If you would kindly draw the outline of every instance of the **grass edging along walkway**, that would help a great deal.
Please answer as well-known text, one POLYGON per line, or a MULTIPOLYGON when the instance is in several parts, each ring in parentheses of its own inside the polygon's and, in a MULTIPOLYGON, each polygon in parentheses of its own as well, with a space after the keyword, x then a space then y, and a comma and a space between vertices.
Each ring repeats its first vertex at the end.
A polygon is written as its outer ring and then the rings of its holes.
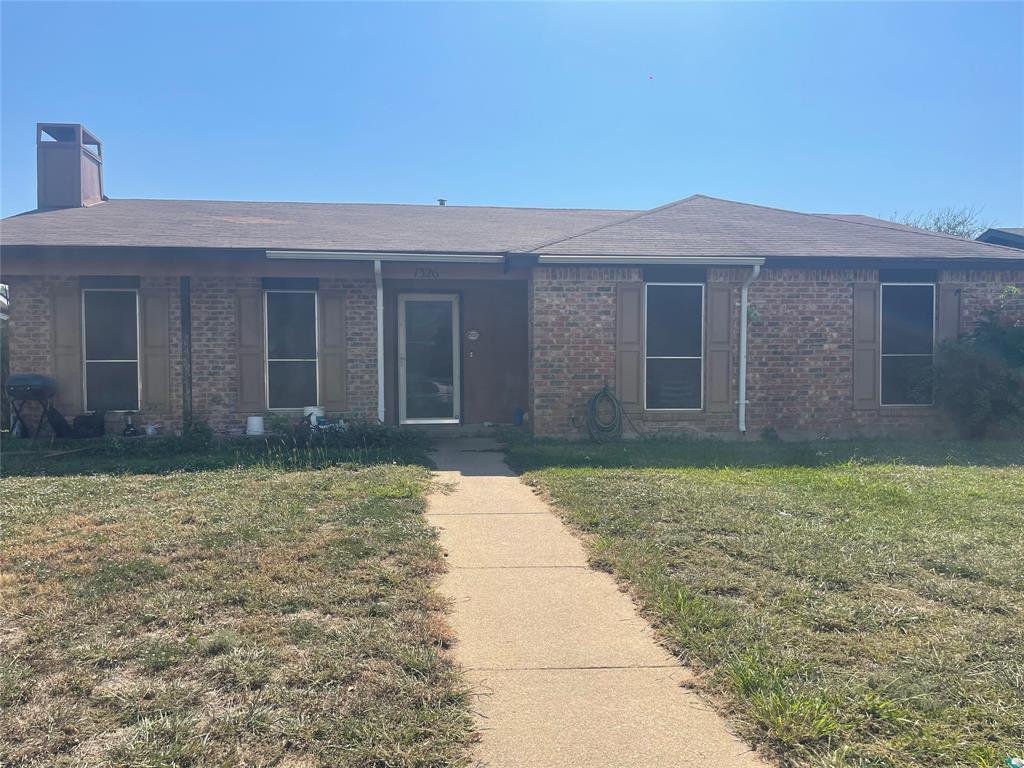
POLYGON ((198 454, 128 456, 115 445, 110 455, 41 462, 30 455, 5 455, 0 505, 0 765, 226 766, 236 765, 420 767, 467 765, 472 729, 467 690, 444 649, 449 633, 433 583, 444 566, 434 532, 422 515, 429 472, 423 464, 380 462, 390 451, 215 451, 198 454))
POLYGON ((732 444, 712 442, 659 442, 608 446, 512 441, 510 462, 549 495, 568 521, 589 535, 592 563, 614 572, 633 592, 668 644, 697 669, 748 739, 766 746, 785 764, 827 766, 998 766, 1024 751, 1024 569, 1024 444, 1016 443, 898 443, 732 444))

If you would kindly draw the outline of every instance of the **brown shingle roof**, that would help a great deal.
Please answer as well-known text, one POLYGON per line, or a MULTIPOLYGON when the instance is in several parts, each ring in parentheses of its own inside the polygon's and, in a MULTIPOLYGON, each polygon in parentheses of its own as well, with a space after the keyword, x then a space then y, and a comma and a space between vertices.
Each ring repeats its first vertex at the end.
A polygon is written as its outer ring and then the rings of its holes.
POLYGON ((801 258, 806 257, 959 259, 964 258, 1020 258, 1013 250, 860 216, 800 213, 696 195, 652 210, 636 214, 619 221, 597 226, 590 231, 544 244, 530 251, 543 256, 588 257, 636 256, 749 257, 801 258))
POLYGON ((370 204, 340 204, 157 200, 110 200, 91 207, 33 212, 5 219, 0 226, 0 242, 4 245, 157 247, 456 253, 502 253, 528 247, 541 241, 567 236, 630 215, 633 211, 370 204))
POLYGON ((585 261, 587 257, 819 257, 965 259, 1024 259, 1020 250, 958 238, 858 215, 806 214, 696 195, 649 211, 401 205, 145 200, 110 200, 91 207, 28 213, 5 219, 0 227, 2 245, 203 248, 463 254, 527 253, 585 261))

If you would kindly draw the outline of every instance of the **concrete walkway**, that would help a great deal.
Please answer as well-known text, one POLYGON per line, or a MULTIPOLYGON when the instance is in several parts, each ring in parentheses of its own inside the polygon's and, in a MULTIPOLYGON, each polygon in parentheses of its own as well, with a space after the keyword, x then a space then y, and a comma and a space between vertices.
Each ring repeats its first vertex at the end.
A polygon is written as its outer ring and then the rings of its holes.
POLYGON ((440 587, 453 601, 454 651, 477 694, 475 705, 481 737, 477 755, 480 764, 494 768, 571 767, 644 768, 714 766, 721 768, 753 768, 765 765, 696 694, 680 686, 689 676, 655 640, 646 621, 639 617, 629 597, 619 591, 611 576, 588 568, 582 545, 541 500, 508 469, 494 440, 469 438, 441 442, 433 455, 439 481, 451 487, 435 491, 429 499, 428 520, 439 529, 450 567, 440 587))

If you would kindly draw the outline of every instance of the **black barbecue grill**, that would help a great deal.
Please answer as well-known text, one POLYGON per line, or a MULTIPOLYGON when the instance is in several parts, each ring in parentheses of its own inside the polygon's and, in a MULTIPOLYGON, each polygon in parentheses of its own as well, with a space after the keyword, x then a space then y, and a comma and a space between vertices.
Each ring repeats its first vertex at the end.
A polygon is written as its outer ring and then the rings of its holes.
POLYGON ((5 384, 5 392, 11 404, 13 415, 12 426, 20 422, 26 432, 25 437, 31 437, 32 433, 28 424, 22 416, 22 410, 28 402, 38 402, 42 408, 35 432, 38 437, 42 423, 47 417, 52 406, 52 400, 57 390, 57 383, 53 378, 40 374, 14 374, 9 376, 5 384))

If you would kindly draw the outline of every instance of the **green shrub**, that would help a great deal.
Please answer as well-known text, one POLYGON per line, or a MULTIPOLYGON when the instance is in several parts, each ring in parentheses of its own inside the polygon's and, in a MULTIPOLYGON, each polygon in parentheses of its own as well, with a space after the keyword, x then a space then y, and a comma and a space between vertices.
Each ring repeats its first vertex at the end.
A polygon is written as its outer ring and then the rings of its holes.
POLYGON ((295 444, 299 447, 313 446, 326 448, 349 449, 425 449, 430 441, 424 432, 404 427, 397 427, 363 419, 354 419, 346 422, 343 428, 311 431, 305 422, 298 423, 293 432, 295 444))
POLYGON ((181 440, 181 447, 184 452, 206 453, 213 447, 215 440, 215 436, 211 427, 205 421, 193 421, 186 428, 183 433, 181 440))
POLYGON ((978 348, 987 351, 1004 360, 1012 368, 1017 369, 1024 368, 1024 325, 1012 325, 1001 322, 999 312, 989 310, 979 323, 971 338, 978 348))
POLYGON ((948 413, 963 435, 970 438, 981 438, 996 425, 1013 428, 1024 421, 1024 326, 1000 323, 999 312, 988 312, 971 335, 960 340, 944 342, 939 348, 935 363, 936 403, 948 413))

